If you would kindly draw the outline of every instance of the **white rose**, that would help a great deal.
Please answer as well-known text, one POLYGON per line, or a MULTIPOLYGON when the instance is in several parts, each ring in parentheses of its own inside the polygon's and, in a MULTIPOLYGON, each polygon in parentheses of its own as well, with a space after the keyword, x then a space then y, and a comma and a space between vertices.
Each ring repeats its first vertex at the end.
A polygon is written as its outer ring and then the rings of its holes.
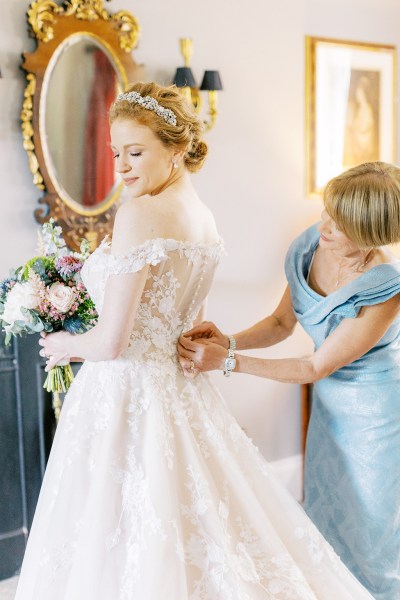
POLYGON ((72 287, 67 286, 62 283, 57 282, 48 287, 48 297, 51 304, 55 307, 57 311, 61 313, 65 313, 69 311, 75 301, 75 295, 71 288, 72 287))
POLYGON ((7 297, 3 314, 1 317, 4 321, 11 325, 17 320, 26 321, 26 317, 21 313, 21 307, 29 309, 36 309, 38 306, 40 301, 40 297, 34 286, 32 286, 30 282, 25 282, 23 283, 16 283, 9 293, 7 297))

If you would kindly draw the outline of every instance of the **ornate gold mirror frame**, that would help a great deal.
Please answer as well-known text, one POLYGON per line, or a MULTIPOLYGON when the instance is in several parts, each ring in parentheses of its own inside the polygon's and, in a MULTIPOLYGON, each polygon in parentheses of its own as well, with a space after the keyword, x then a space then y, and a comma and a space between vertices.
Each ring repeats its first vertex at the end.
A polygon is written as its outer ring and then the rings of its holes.
MULTIPOLYGON (((79 107, 83 119, 88 107, 80 108, 79 102, 84 88, 79 82, 85 81, 81 63, 76 63, 71 47, 77 48, 81 54, 99 54, 114 75, 115 89, 111 90, 113 94, 140 78, 142 68, 137 65, 130 54, 137 44, 139 33, 139 26, 135 17, 125 10, 110 15, 103 7, 103 0, 66 0, 61 6, 50 0, 31 1, 27 14, 30 32, 37 42, 37 49, 31 53, 24 53, 22 68, 26 71, 27 83, 21 115, 24 148, 27 152, 34 184, 45 193, 33 215, 40 224, 53 217, 62 227, 68 245, 74 249, 78 249, 82 237, 86 237, 94 250, 104 235, 111 232, 114 216, 120 200, 123 185, 115 180, 106 188, 108 192, 90 207, 66 190, 64 179, 79 168, 78 160, 67 168, 67 175, 61 177, 67 152, 74 158, 74 150, 67 147, 70 135, 68 119, 78 119, 74 105, 79 107), (59 145, 59 132, 54 133, 52 123, 59 128, 62 117, 65 121, 63 134, 64 146, 59 145), (70 79, 60 86, 64 75, 62 62, 69 53, 68 70, 70 79), (60 111, 70 108, 69 113, 66 118, 60 111), (66 100, 67 92, 73 100, 73 105, 66 100)), ((93 71, 92 89, 102 80, 101 71, 93 71)), ((80 138, 80 147, 87 135, 84 131, 80 138)), ((84 158, 90 162, 90 148, 84 158)), ((94 171, 93 180, 103 174, 94 171)), ((95 131, 97 125, 95 120, 91 129, 95 131)))

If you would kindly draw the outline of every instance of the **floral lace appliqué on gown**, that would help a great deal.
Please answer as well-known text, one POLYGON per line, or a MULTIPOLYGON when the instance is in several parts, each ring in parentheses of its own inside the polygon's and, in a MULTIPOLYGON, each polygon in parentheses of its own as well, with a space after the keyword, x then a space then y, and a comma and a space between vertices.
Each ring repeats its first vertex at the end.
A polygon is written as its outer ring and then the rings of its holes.
POLYGON ((128 348, 117 360, 84 363, 65 400, 41 492, 20 579, 17 600, 334 600, 366 600, 371 598, 339 561, 291 495, 281 486, 266 462, 238 425, 206 374, 188 382, 183 375, 176 357, 176 343, 180 333, 190 327, 210 289, 222 249, 220 242, 210 246, 155 238, 121 256, 111 255, 109 242, 103 242, 86 263, 81 274, 100 312, 102 308, 105 286, 108 276, 134 272, 151 265, 128 348))

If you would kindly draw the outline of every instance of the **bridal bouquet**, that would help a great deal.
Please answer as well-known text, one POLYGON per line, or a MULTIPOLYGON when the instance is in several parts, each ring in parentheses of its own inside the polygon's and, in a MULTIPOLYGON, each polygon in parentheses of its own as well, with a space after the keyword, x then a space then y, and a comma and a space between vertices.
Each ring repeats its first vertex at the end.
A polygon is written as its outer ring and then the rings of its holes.
MULTIPOLYGON (((54 220, 50 219, 47 223, 43 224, 39 239, 38 255, 32 258, 25 264, 14 270, 8 278, 0 282, 0 325, 6 334, 5 343, 9 344, 12 336, 42 332, 51 332, 63 330, 76 334, 85 332, 95 324, 98 316, 93 302, 89 296, 80 276, 80 271, 89 254, 89 243, 86 239, 82 241, 79 254, 69 251, 62 236, 61 227, 55 225, 54 220)), ((73 373, 69 363, 59 364, 49 371, 43 387, 50 392, 66 392, 73 379, 73 373)))

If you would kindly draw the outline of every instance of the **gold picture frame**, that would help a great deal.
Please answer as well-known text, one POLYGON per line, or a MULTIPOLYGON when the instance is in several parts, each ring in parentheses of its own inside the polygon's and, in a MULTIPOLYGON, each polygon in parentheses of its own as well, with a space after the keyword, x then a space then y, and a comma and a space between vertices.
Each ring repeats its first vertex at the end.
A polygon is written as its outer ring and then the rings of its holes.
POLYGON ((380 160, 386 162, 395 162, 395 143, 396 121, 395 108, 396 86, 396 52, 393 46, 306 36, 306 173, 307 197, 320 196, 321 190, 328 180, 355 165, 373 160, 380 160))

